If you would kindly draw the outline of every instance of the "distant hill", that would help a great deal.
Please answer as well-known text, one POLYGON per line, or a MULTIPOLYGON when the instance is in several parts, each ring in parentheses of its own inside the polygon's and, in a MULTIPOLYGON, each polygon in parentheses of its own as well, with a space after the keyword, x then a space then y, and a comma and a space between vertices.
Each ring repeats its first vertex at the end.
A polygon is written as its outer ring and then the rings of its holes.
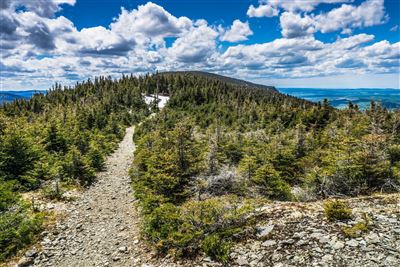
POLYGON ((257 84, 243 80, 238 79, 207 72, 197 71, 178 71, 174 72, 163 72, 159 74, 183 74, 201 76, 214 79, 221 80, 229 84, 237 85, 242 86, 256 88, 271 90, 271 91, 278 92, 278 90, 273 86, 269 86, 258 84, 257 84))
POLYGON ((27 90, 25 91, 1 91, 0 94, 0 104, 11 102, 18 99, 29 99, 36 93, 45 93, 45 91, 31 90, 27 90))

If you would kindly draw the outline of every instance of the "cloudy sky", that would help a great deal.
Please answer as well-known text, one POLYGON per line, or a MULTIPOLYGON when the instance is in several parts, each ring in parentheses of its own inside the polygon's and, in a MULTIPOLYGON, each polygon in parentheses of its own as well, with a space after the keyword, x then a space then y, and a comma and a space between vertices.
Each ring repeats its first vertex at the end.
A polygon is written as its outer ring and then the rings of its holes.
POLYGON ((148 72, 172 70, 203 70, 279 87, 354 88, 360 87, 399 88, 400 56, 400 0, 184 0, 137 1, 129 0, 0 0, 0 42, 1 59, 0 64, 1 90, 47 89, 56 81, 67 85, 98 75, 118 77, 123 73, 142 74, 148 72))

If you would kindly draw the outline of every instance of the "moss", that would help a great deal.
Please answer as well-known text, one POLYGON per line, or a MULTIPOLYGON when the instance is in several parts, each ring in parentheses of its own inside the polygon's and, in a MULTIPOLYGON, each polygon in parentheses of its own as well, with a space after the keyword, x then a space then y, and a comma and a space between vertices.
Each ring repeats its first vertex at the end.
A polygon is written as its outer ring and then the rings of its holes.
POLYGON ((352 210, 346 202, 339 200, 329 200, 324 203, 324 211, 326 218, 330 221, 343 221, 350 220, 352 217, 352 210))

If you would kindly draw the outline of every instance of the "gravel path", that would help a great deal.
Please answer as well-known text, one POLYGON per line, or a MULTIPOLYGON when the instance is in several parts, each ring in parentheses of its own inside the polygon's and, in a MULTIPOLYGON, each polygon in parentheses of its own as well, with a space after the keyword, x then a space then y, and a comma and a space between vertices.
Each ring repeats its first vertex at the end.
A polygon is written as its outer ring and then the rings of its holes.
POLYGON ((106 171, 99 173, 97 183, 84 192, 79 199, 71 203, 64 220, 58 224, 53 232, 47 233, 42 242, 43 250, 35 259, 35 266, 132 266, 139 265, 142 260, 139 256, 146 252, 138 245, 139 231, 138 222, 134 219, 140 217, 133 205, 134 201, 128 171, 133 158, 134 145, 132 139, 134 127, 127 129, 126 135, 116 151, 106 160, 106 171))

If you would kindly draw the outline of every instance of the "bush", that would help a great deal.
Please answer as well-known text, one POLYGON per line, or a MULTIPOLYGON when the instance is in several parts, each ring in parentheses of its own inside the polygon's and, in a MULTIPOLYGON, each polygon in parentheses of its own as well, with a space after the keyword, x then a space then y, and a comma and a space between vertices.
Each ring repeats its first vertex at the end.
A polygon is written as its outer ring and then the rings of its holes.
POLYGON ((231 243, 229 242, 224 241, 220 236, 216 234, 211 234, 213 235, 208 235, 204 240, 202 246, 203 251, 214 260, 224 263, 227 263, 229 260, 229 252, 231 247, 231 243))
POLYGON ((42 230, 42 225, 44 217, 44 214, 41 213, 30 216, 23 211, 19 211, 15 212, 5 212, 0 215, 0 261, 3 261, 7 258, 14 255, 18 250, 30 244, 35 240, 35 236, 42 230))
POLYGON ((363 213, 363 217, 361 222, 357 222, 356 224, 350 227, 344 227, 342 230, 345 237, 351 238, 355 238, 359 237, 363 234, 369 232, 369 231, 371 227, 371 220, 366 213, 363 213))
POLYGON ((17 131, 11 131, 4 135, 0 143, 0 174, 7 180, 16 180, 21 185, 23 189, 29 189, 37 187, 37 182, 35 179, 24 176, 28 171, 33 169, 36 161, 39 159, 40 155, 32 139, 25 136, 22 132, 15 130, 17 131))
POLYGON ((95 179, 95 172, 90 165, 90 162, 86 158, 82 156, 80 152, 77 148, 73 146, 68 153, 66 157, 62 166, 63 175, 65 179, 72 179, 76 180, 83 186, 87 186, 93 183, 95 179))
POLYGON ((270 164, 265 164, 256 170, 253 180, 254 182, 262 187, 261 193, 267 196, 272 199, 283 200, 291 200, 292 198, 291 189, 290 185, 280 178, 280 173, 270 164))
POLYGON ((104 154, 99 147, 95 142, 91 142, 90 145, 88 156, 91 166, 92 167, 96 170, 99 171, 103 170, 104 166, 105 160, 104 154))
POLYGON ((251 221, 248 217, 249 213, 254 210, 254 204, 251 200, 241 199, 231 196, 224 196, 201 201, 188 201, 184 205, 177 207, 169 203, 154 209, 150 214, 145 216, 144 230, 146 235, 154 242, 159 250, 163 252, 171 251, 177 256, 184 255, 189 255, 199 251, 203 251, 208 255, 216 260, 223 262, 228 261, 230 242, 235 234, 242 232, 251 221))
POLYGON ((330 221, 343 221, 350 220, 352 217, 352 210, 346 202, 338 200, 333 200, 329 201, 324 202, 324 211, 326 218, 330 221))
POLYGON ((180 220, 179 211, 173 204, 168 203, 162 205, 159 207, 154 209, 152 213, 146 216, 145 217, 144 231, 149 238, 153 241, 157 243, 158 248, 164 250, 170 246, 170 234, 176 232, 180 224, 180 220))
POLYGON ((17 203, 18 199, 19 199, 18 194, 12 191, 12 184, 8 182, 9 183, 0 180, 0 212, 4 212, 17 203))

